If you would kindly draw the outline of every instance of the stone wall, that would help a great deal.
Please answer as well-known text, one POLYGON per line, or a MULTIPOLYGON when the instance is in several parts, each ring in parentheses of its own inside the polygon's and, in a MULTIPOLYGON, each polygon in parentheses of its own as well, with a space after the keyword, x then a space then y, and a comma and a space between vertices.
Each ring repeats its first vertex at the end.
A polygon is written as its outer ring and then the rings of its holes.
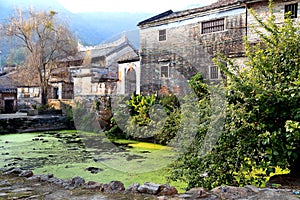
POLYGON ((216 13, 185 20, 178 19, 177 22, 165 21, 163 24, 140 27, 141 55, 141 92, 144 93, 152 92, 159 89, 164 86, 168 88, 175 93, 187 91, 188 85, 187 80, 198 72, 201 72, 206 79, 210 79, 210 67, 214 65, 212 59, 217 53, 221 53, 231 57, 243 57, 244 53, 244 38, 246 34, 246 10, 243 6, 235 9, 227 11, 211 11, 216 13), (224 18, 225 24, 225 30, 206 34, 201 33, 202 22, 219 18, 224 18), (169 65, 169 77, 161 77, 161 65, 169 65), (158 41, 159 30, 166 29, 166 41, 158 41))
MULTIPOLYGON (((276 22, 279 26, 284 20, 285 5, 296 3, 300 3, 300 1, 298 0, 289 1, 283 0, 275 0, 277 1, 273 1, 273 11, 276 18, 276 22)), ((262 19, 265 23, 271 13, 269 11, 268 3, 269 2, 265 1, 264 2, 260 2, 252 3, 247 5, 248 9, 252 9, 258 16, 261 20, 262 19)), ((254 29, 258 29, 259 25, 251 12, 247 12, 247 18, 249 26, 248 28, 247 35, 248 39, 252 42, 257 42, 258 38, 257 34, 254 31, 254 29)), ((298 18, 294 21, 299 22, 300 11, 298 7, 298 18)))
POLYGON ((39 131, 60 130, 67 129, 69 128, 66 120, 66 117, 62 116, 40 115, 38 116, 31 116, 9 117, 1 117, 0 120, 0 134, 9 133, 14 133, 31 132, 39 131))

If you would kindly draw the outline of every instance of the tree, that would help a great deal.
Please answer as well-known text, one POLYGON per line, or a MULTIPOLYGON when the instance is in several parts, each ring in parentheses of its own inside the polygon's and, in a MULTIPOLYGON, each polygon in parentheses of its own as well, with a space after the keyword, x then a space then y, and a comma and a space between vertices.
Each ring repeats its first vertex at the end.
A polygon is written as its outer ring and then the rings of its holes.
MULTIPOLYGON (((258 44, 253 46, 246 42, 247 67, 242 69, 231 61, 223 56, 218 57, 215 61, 227 77, 225 90, 227 95, 226 116, 226 122, 220 138, 212 150, 203 156, 199 155, 203 147, 203 135, 207 134, 207 128, 210 124, 205 121, 200 124, 197 137, 192 145, 183 152, 173 166, 173 179, 182 179, 188 182, 190 188, 198 186, 209 188, 225 184, 239 186, 249 184, 262 185, 278 166, 284 169, 289 169, 292 176, 299 176, 300 158, 300 53, 299 49, 300 41, 300 27, 290 18, 286 17, 283 24, 276 24, 275 15, 270 7, 271 17, 265 22, 253 13, 263 30, 256 30, 260 40, 258 44), (227 61, 227 67, 223 64, 227 61)), ((199 111, 203 113, 208 106, 199 111)))
POLYGON ((47 104, 47 97, 49 82, 53 70, 56 66, 57 61, 63 58, 77 54, 77 45, 76 40, 66 25, 56 19, 57 13, 53 11, 48 12, 44 11, 39 11, 37 12, 31 9, 27 12, 23 12, 22 10, 16 10, 15 15, 9 19, 7 23, 3 27, 7 36, 15 38, 19 41, 15 42, 26 49, 26 67, 33 71, 31 73, 36 73, 41 91, 42 104, 47 104))

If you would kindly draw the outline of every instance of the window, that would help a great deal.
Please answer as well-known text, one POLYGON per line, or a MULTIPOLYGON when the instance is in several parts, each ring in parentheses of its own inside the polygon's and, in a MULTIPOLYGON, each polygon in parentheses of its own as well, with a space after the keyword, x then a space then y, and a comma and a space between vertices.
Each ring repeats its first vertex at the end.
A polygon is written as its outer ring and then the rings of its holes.
POLYGON ((166 29, 162 30, 159 30, 159 41, 165 41, 166 39, 166 29))
POLYGON ((285 14, 289 12, 291 13, 290 18, 297 18, 298 7, 298 3, 293 3, 295 4, 291 4, 285 5, 285 14))
POLYGON ((163 77, 168 78, 169 76, 169 65, 164 65, 162 66, 161 67, 161 77, 163 77))
POLYGON ((210 79, 214 80, 219 79, 219 72, 218 67, 214 66, 211 66, 210 69, 210 79))
POLYGON ((201 31, 202 34, 215 32, 222 31, 225 29, 225 25, 224 21, 225 21, 223 17, 222 19, 212 20, 213 21, 202 22, 202 27, 201 31))

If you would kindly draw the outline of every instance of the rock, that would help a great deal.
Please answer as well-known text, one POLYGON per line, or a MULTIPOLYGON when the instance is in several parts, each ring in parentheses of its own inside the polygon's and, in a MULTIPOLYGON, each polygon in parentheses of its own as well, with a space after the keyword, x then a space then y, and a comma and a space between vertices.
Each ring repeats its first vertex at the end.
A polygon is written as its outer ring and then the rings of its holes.
POLYGON ((74 177, 71 181, 71 185, 76 188, 82 186, 85 182, 85 180, 83 178, 79 177, 74 177))
POLYGON ((221 186, 216 188, 215 188, 211 190, 212 193, 216 195, 222 199, 241 199, 245 198, 253 193, 253 191, 249 189, 242 187, 225 186, 221 186))
POLYGON ((4 192, 13 190, 15 188, 11 186, 7 186, 9 187, 2 187, 0 188, 0 192, 3 192, 4 190, 4 192))
POLYGON ((146 182, 145 184, 138 187, 138 192, 143 193, 154 195, 158 194, 158 193, 160 190, 161 185, 149 182, 146 182))
POLYGON ((64 180, 62 186, 66 189, 74 189, 71 185, 71 180, 64 180))
POLYGON ((33 172, 30 170, 26 171, 25 171, 19 174, 20 177, 24 177, 28 178, 33 176, 33 172))
POLYGON ((130 185, 126 190, 126 192, 138 193, 138 189, 140 186, 140 184, 138 183, 134 183, 130 185))
POLYGON ((110 192, 114 193, 124 191, 125 189, 124 184, 122 182, 118 181, 111 181, 108 185, 110 192))
POLYGON ((11 185, 11 183, 5 180, 0 182, 0 187, 12 186, 11 185))
POLYGON ((185 194, 189 196, 189 198, 193 199, 200 198, 206 198, 210 196, 210 193, 208 191, 201 187, 197 187, 199 188, 193 188, 185 193, 185 194))
POLYGON ((172 186, 171 186, 168 184, 163 184, 165 185, 161 185, 160 191, 161 190, 159 193, 159 195, 164 195, 169 196, 173 195, 178 194, 178 192, 176 188, 172 186))
POLYGON ((53 184, 62 186, 64 182, 62 179, 54 177, 50 178, 48 181, 49 183, 53 183, 53 184))
POLYGON ((47 174, 45 175, 39 174, 35 175, 32 175, 34 176, 27 178, 27 180, 32 181, 50 181, 48 180, 54 177, 53 174, 47 174))
POLYGON ((252 192, 257 193, 259 192, 259 188, 255 187, 257 186, 250 185, 246 185, 245 188, 250 189, 252 192))
POLYGON ((21 193, 25 192, 34 191, 34 189, 32 188, 27 187, 25 188, 18 188, 10 191, 10 192, 15 193, 20 193, 23 192, 21 193))
POLYGON ((40 177, 40 181, 48 181, 49 179, 54 177, 54 175, 52 174, 47 174, 45 175, 41 175, 40 177))
POLYGON ((4 172, 3 175, 13 175, 11 174, 17 175, 21 174, 23 171, 19 168, 14 168, 9 171, 4 172))
POLYGON ((10 195, 7 193, 0 193, 0 198, 5 198, 5 199, 10 195))
POLYGON ((102 185, 104 184, 100 183, 94 181, 90 181, 82 185, 83 190, 84 189, 93 190, 99 190, 104 186, 102 185))
POLYGON ((254 195, 250 196, 244 199, 251 200, 263 200, 267 199, 282 200, 295 200, 300 199, 296 196, 298 195, 293 195, 292 191, 288 190, 273 189, 268 188, 264 189, 260 189, 260 191, 254 195))

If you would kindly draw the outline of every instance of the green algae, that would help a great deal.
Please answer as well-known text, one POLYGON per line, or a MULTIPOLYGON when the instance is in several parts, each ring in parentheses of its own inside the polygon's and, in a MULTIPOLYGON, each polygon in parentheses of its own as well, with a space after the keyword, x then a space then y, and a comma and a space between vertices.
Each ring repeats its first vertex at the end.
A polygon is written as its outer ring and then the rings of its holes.
MULTIPOLYGON (((82 177, 87 181, 91 180, 106 183, 115 180, 122 181, 126 187, 135 182, 142 184, 145 182, 153 182, 163 184, 167 182, 166 177, 168 175, 167 166, 172 162, 176 155, 170 147, 149 143, 125 140, 110 141, 102 134, 77 131, 63 131, 55 132, 51 132, 29 133, 0 135, 0 150, 1 154, 0 161, 0 167, 18 167, 33 170, 35 174, 45 174, 50 173, 59 178, 68 179, 78 176, 82 177), (91 168, 100 169, 92 173, 87 169, 91 168)), ((183 183, 170 183, 179 189, 179 191, 183 191, 186 185, 183 183)))

